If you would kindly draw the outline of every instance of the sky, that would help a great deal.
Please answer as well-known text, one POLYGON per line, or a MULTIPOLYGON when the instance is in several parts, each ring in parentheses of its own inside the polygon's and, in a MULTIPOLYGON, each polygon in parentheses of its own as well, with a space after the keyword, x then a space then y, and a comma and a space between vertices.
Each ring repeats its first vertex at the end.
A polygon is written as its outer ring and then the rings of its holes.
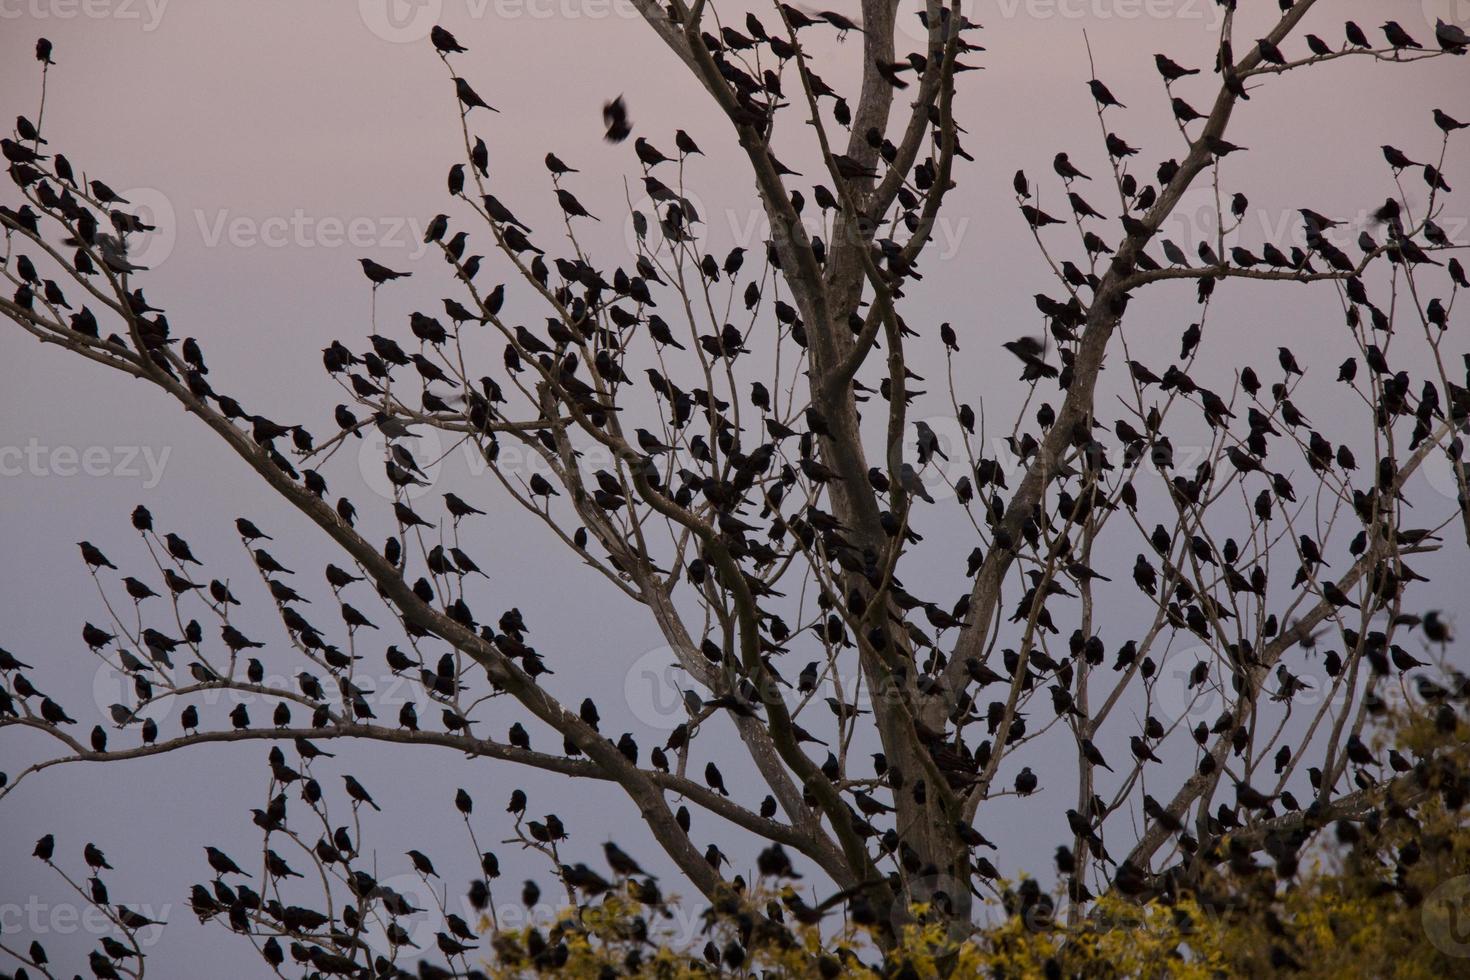
MULTIPOLYGON (((704 92, 628 6, 606 0, 367 0, 318 3, 128 0, 0 0, 0 109, 36 118, 41 78, 31 50, 38 35, 54 41, 56 64, 47 77, 43 133, 79 167, 150 211, 162 230, 148 245, 146 291, 180 333, 201 339, 221 388, 244 392, 270 416, 327 430, 339 392, 325 380, 318 352, 335 337, 358 349, 370 329, 370 298, 358 257, 422 273, 379 294, 376 316, 399 337, 408 311, 438 304, 450 281, 421 244, 423 225, 445 206, 444 171, 463 154, 452 88, 425 36, 437 21, 470 49, 455 64, 500 114, 470 117, 490 147, 491 188, 535 228, 559 220, 542 157, 549 149, 582 171, 569 186, 601 221, 584 238, 610 264, 631 264, 625 194, 639 199, 632 146, 603 142, 601 105, 622 93, 637 133, 670 151, 674 128, 685 128, 707 152, 685 173, 716 253, 759 242, 759 215, 748 170, 704 92)), ((277 504, 233 454, 156 390, 37 344, 13 327, 0 336, 0 644, 36 666, 31 679, 66 704, 100 712, 116 693, 80 644, 80 623, 107 615, 74 545, 85 537, 123 565, 149 562, 126 518, 138 502, 245 583, 262 635, 272 628, 231 522, 245 514, 278 539, 272 551, 291 567, 319 568, 333 553, 317 529, 277 504)), ((1219 13, 1211 0, 988 0, 967 9, 987 49, 962 79, 956 113, 970 154, 904 314, 914 324, 953 321, 962 341, 953 366, 958 386, 1000 420, 1012 418, 1026 395, 1000 342, 1041 329, 1031 294, 1056 287, 1014 205, 1010 175, 1024 167, 1054 212, 1066 208, 1049 166, 1058 149, 1097 176, 1107 169, 1088 87, 1088 42, 1098 75, 1129 108, 1112 125, 1150 161, 1182 152, 1151 54, 1209 68, 1219 13)), ((188 978, 207 957, 213 976, 258 976, 262 967, 247 943, 196 921, 183 904, 189 883, 205 878, 204 845, 247 853, 258 836, 247 816, 266 796, 265 745, 253 741, 105 767, 70 765, 43 772, 5 799, 0 857, 0 934, 42 939, 68 970, 98 938, 66 884, 28 855, 34 839, 54 831, 64 868, 78 872, 82 843, 95 840, 113 861, 112 896, 169 920, 150 940, 150 975, 188 978)), ((1466 58, 1391 66, 1351 58, 1266 81, 1235 114, 1229 139, 1250 149, 1225 165, 1227 184, 1252 198, 1240 243, 1292 242, 1297 207, 1357 219, 1395 190, 1378 148, 1390 143, 1419 158, 1439 150, 1430 108, 1470 120, 1466 58)), ((518 605, 569 678, 603 692, 604 731, 633 730, 645 746, 661 738, 671 713, 641 679, 664 662, 656 626, 492 487, 480 461, 452 449, 435 480, 492 510, 472 539, 498 609, 518 605)), ((513 913, 521 878, 548 879, 545 864, 506 845, 500 811, 513 786, 528 789, 534 813, 556 812, 591 846, 611 836, 668 871, 618 793, 422 748, 344 748, 336 771, 356 771, 385 809, 365 817, 383 878, 429 902, 402 852, 418 846, 445 868, 473 853, 450 800, 459 785, 477 797, 476 833, 498 852, 506 871, 497 907, 513 913)), ((1221 372, 1249 359, 1270 365, 1281 342, 1327 373, 1351 350, 1331 288, 1226 285, 1214 307, 1204 348, 1221 372)), ((1062 788, 1036 798, 1051 824, 1013 804, 980 814, 984 833, 1002 843, 1007 870, 1044 867, 1062 835, 1062 788)), ((1437 16, 1470 26, 1467 0, 1349 0, 1322 4, 1303 25, 1337 45, 1345 16, 1373 26, 1390 14, 1425 41, 1437 16)), ((1191 286, 1162 286, 1134 305, 1124 329, 1133 357, 1163 366, 1195 312, 1191 286)), ((960 524, 924 524, 931 560, 908 581, 950 601, 968 586, 960 577, 971 543, 960 524)), ((1464 547, 1433 558, 1424 604, 1464 612, 1464 547)), ((1366 445, 1372 433, 1330 384, 1298 399, 1309 416, 1344 419, 1334 439, 1366 445)), ((811 43, 824 78, 851 92, 861 44, 825 33, 811 43)), ((379 463, 370 446, 327 471, 335 492, 372 501, 379 463)), ((1213 196, 1191 196, 1165 232, 1191 244, 1210 231, 1213 196)), ((46 749, 37 737, 8 730, 0 738, 0 768, 13 773, 46 749)), ((704 816, 695 835, 750 863, 749 841, 704 816)), ((794 169, 815 172, 813 142, 791 126, 780 156, 794 169)), ((1452 187, 1470 183, 1470 132, 1458 134, 1444 172, 1452 187)), ((1237 37, 1257 37, 1276 4, 1243 0, 1237 37)), ((1470 212, 1461 193, 1440 220, 1457 244, 1470 243, 1470 212)), ((935 343, 912 366, 941 392, 945 366, 935 343)), ((1417 491, 1442 513, 1453 493, 1432 471, 1417 491)), ((756 780, 731 763, 732 791, 755 802, 756 780)), ((945 397, 918 413, 955 431, 945 397)), ((459 902, 465 873, 449 875, 449 901, 459 902)), ((1132 552, 1103 564, 1124 579, 1132 552)), ((1186 89, 1197 105, 1208 104, 1207 81, 1186 89)))

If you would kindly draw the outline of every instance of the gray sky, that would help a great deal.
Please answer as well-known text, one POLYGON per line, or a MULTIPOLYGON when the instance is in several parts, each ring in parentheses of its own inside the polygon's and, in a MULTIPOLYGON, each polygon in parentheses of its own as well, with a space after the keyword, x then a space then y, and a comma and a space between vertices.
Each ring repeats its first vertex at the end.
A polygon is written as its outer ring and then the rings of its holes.
MULTIPOLYGON (((757 218, 750 178, 704 93, 629 9, 597 0, 443 0, 391 21, 373 0, 329 4, 0 0, 0 83, 6 113, 35 117, 40 78, 30 52, 39 34, 56 42, 44 117, 45 135, 81 169, 153 209, 163 229, 143 285, 180 334, 202 340, 217 384, 274 418, 327 431, 339 392, 325 380, 318 351, 335 337, 358 349, 368 331, 369 293, 355 259, 364 255, 419 274, 379 295, 379 327, 402 338, 407 311, 435 307, 450 283, 441 266, 419 255, 423 224, 444 206, 444 171, 461 155, 453 92, 426 39, 433 12, 470 50, 456 65, 501 114, 470 116, 491 147, 491 188, 535 228, 558 220, 542 156, 549 149, 584 172, 568 184, 601 222, 583 238, 608 265, 631 265, 622 197, 637 173, 631 147, 603 143, 600 105, 623 92, 637 133, 668 149, 676 126, 687 129, 708 153, 685 176, 708 219, 711 253, 750 243, 757 218)), ((320 592, 319 568, 333 556, 322 534, 266 494, 236 457, 156 391, 31 342, 12 327, 0 335, 0 643, 36 667, 31 680, 77 710, 114 700, 78 637, 82 619, 103 623, 107 614, 75 551, 84 536, 134 570, 149 563, 126 519, 139 501, 240 582, 248 633, 283 639, 229 523, 243 513, 278 538, 271 550, 320 592)), ((1024 166, 1054 214, 1066 209, 1049 164, 1057 149, 1099 178, 1107 167, 1088 89, 1087 32, 1100 76, 1130 109, 1109 122, 1153 164, 1183 151, 1150 56, 1156 49, 1208 70, 1218 13, 1211 0, 988 0, 970 11, 987 52, 968 59, 986 70, 963 75, 957 112, 971 154, 904 314, 915 325, 954 321, 963 345, 954 365, 962 396, 1008 422, 1025 394, 999 342, 1041 329, 1030 295, 1056 287, 1013 205, 1010 174, 1024 166)), ((119 869, 108 880, 115 899, 167 914, 148 969, 155 977, 194 977, 207 955, 212 976, 257 976, 262 968, 246 942, 197 923, 183 904, 189 883, 205 879, 204 844, 247 855, 258 842, 247 808, 264 805, 266 745, 254 742, 101 768, 69 765, 40 775, 4 801, 5 844, 0 849, 0 930, 42 940, 68 971, 97 939, 72 927, 73 895, 28 853, 36 837, 53 830, 65 868, 78 872, 83 841, 97 841, 119 869)), ((1470 120, 1465 58, 1398 67, 1348 59, 1268 81, 1236 112, 1229 138, 1251 149, 1226 161, 1227 186, 1252 198, 1240 243, 1294 242, 1299 206, 1351 219, 1394 191, 1377 146, 1388 142, 1417 157, 1438 152, 1431 106, 1470 120)), ((521 607, 558 676, 551 685, 571 703, 597 690, 607 732, 633 731, 646 748, 662 735, 629 672, 662 643, 650 619, 570 557, 457 450, 447 458, 435 490, 455 489, 491 511, 467 547, 492 574, 487 608, 521 607)), ((529 789, 535 814, 556 810, 588 849, 611 835, 654 865, 654 846, 617 792, 420 749, 345 749, 329 773, 356 772, 385 809, 366 818, 384 881, 410 871, 403 849, 423 848, 444 872, 471 854, 450 798, 461 784, 477 798, 475 830, 507 869, 496 900, 511 904, 524 876, 549 884, 545 865, 504 845, 503 803, 515 785, 529 789)), ((1281 342, 1326 375, 1351 349, 1330 287, 1219 288, 1204 346, 1224 380, 1242 362, 1270 366, 1281 342)), ((1070 768, 1054 793, 980 812, 981 829, 1004 844, 1002 870, 1048 872, 1072 780, 1070 768)), ((1153 288, 1131 310, 1124 332, 1133 356, 1162 369, 1196 311, 1192 285, 1153 288)), ((1336 46, 1345 16, 1376 27, 1387 10, 1426 42, 1436 15, 1470 23, 1465 0, 1324 3, 1304 24, 1336 46)), ((948 605, 964 589, 965 525, 936 511, 922 526, 930 559, 906 583, 948 605)), ((1370 425, 1325 382, 1296 400, 1315 419, 1343 417, 1328 437, 1366 447, 1370 425)), ((1464 611, 1464 545, 1421 568, 1446 573, 1421 593, 1422 605, 1464 611)), ((850 92, 860 42, 834 43, 828 31, 813 46, 827 81, 850 92)), ((377 503, 363 476, 379 468, 342 455, 326 472, 334 492, 377 503)), ((914 416, 947 418, 938 343, 930 343, 913 365, 936 393, 914 416)), ((1207 231, 1214 200, 1201 196, 1165 232, 1190 247, 1207 231)), ((0 767, 13 773, 48 747, 10 729, 0 741, 0 767)), ((717 841, 744 868, 754 855, 740 836, 697 815, 695 841, 717 841)), ((789 121, 780 157, 796 169, 816 173, 812 141, 789 121)), ((1470 184, 1470 133, 1462 133, 1444 171, 1451 186, 1470 184)), ((1236 30, 1242 49, 1276 4, 1249 1, 1236 30)), ((1440 222, 1458 243, 1470 241, 1463 193, 1440 222)), ((1445 483, 1422 482, 1426 512, 1443 513, 1445 483)), ((757 783, 731 762, 731 788, 749 797, 757 783)), ((1133 550, 1098 565, 1126 581, 1133 550)), ((1213 83, 1196 79, 1181 91, 1205 106, 1213 83)), ((1126 635, 1126 599, 1112 624, 1110 650, 1126 635)), ((497 705, 487 724, 498 736, 513 714, 497 705)), ((457 904, 468 869, 446 873, 457 904)), ((1098 180, 1086 192, 1100 208, 1108 196, 1098 180)), ((482 346, 497 374, 499 343, 482 346)), ((695 758, 724 758, 701 741, 695 758)))

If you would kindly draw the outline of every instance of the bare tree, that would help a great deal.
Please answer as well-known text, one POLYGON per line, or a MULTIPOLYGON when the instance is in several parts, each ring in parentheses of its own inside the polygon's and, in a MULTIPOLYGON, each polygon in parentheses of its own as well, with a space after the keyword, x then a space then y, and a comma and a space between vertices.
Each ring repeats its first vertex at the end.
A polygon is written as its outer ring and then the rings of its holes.
MULTIPOLYGON (((1034 791, 1042 759, 1075 758, 1076 799, 1057 858, 1060 898, 1074 919, 1104 890, 1142 898, 1186 887, 1208 868, 1265 854, 1288 872, 1322 825, 1424 798, 1410 763, 1372 750, 1373 718, 1395 694, 1438 689, 1423 668, 1444 665, 1450 622, 1412 599, 1421 554, 1470 541, 1464 445, 1470 402, 1448 322, 1466 275, 1438 218, 1450 191, 1442 172, 1461 123, 1425 109, 1426 151, 1383 149, 1396 188, 1353 241, 1342 222, 1303 208, 1299 244, 1228 245, 1250 203, 1225 184, 1229 124, 1240 99, 1271 100, 1273 79, 1351 57, 1396 66, 1466 53, 1466 36, 1446 24, 1422 47, 1395 22, 1336 44, 1296 33, 1315 0, 1289 1, 1265 38, 1237 39, 1233 1, 1203 71, 1156 57, 1181 140, 1154 170, 1112 129, 1125 110, 1099 79, 1090 83, 1111 173, 1089 182, 1117 204, 1081 197, 1082 173, 1063 152, 1044 182, 1067 195, 1068 218, 1041 211, 1038 179, 1018 172, 1010 192, 1058 286, 1035 300, 1045 333, 1010 341, 1027 401, 1010 423, 984 417, 984 395, 950 372, 946 393, 921 391, 908 352, 921 343, 994 344, 961 325, 912 322, 903 313, 965 150, 955 107, 960 79, 984 58, 959 1, 927 3, 922 51, 900 52, 896 0, 862 0, 860 18, 787 6, 725 22, 716 2, 635 0, 646 21, 703 87, 739 138, 771 233, 762 254, 709 256, 685 179, 700 151, 681 130, 674 147, 636 139, 647 205, 631 214, 639 253, 632 269, 604 263, 578 242, 586 214, 565 164, 547 157, 565 228, 535 234, 488 190, 479 125, 495 126, 459 61, 465 46, 440 28, 433 35, 461 106, 465 159, 449 173, 453 212, 429 224, 454 280, 443 318, 414 312, 403 344, 377 323, 376 292, 407 272, 362 260, 375 305, 369 347, 333 342, 324 365, 347 400, 328 439, 273 421, 213 386, 200 344, 144 295, 129 249, 149 229, 102 180, 83 181, 35 128, 3 142, 18 202, 3 209, 7 319, 38 340, 149 383, 198 418, 288 505, 317 525, 339 553, 326 575, 344 623, 325 623, 247 520, 239 535, 276 600, 300 683, 267 685, 222 571, 209 580, 184 540, 132 514, 155 575, 127 578, 92 545, 81 545, 111 621, 83 635, 91 651, 135 680, 137 698, 85 740, 63 708, 25 682, 24 650, 1 661, 0 725, 43 730, 58 746, 3 788, 60 762, 129 760, 214 741, 273 741, 260 892, 197 888, 193 908, 253 937, 279 972, 284 941, 318 973, 385 972, 412 950, 396 943, 376 969, 360 936, 369 911, 391 920, 403 909, 358 860, 357 832, 338 833, 311 766, 329 739, 405 742, 618 786, 690 886, 717 907, 741 888, 691 836, 689 806, 762 838, 760 876, 778 882, 798 863, 816 869, 882 947, 916 901, 958 929, 1003 871, 984 855, 987 805, 1034 791), (534 648, 534 625, 478 591, 475 541, 493 501, 509 499, 654 621, 688 680, 687 720, 651 752, 605 732, 565 653, 534 648), (1362 356, 1324 366, 1283 348, 1263 378, 1220 343, 1202 364, 1213 294, 1238 279, 1307 285, 1342 317, 1362 356), (370 426, 386 436, 393 533, 383 544, 324 475, 335 452, 370 426), (446 495, 443 513, 402 492, 422 479, 413 435, 432 428, 477 450, 500 486, 478 501, 446 495), (1183 278, 1196 284, 1198 304, 1176 357, 1129 352, 1127 308, 1151 285, 1183 278), (442 707, 442 718, 375 718, 354 664, 383 655, 378 626, 401 630, 387 663, 442 707), (181 731, 137 730, 147 705, 218 689, 246 692, 276 711, 270 727, 242 708, 215 729, 188 715, 181 731), (920 597, 904 587, 903 571, 926 560, 916 518, 972 539, 975 549, 951 596, 920 597), (733 731, 770 795, 757 805, 731 798, 700 734, 733 731), (819 77, 802 41, 835 30, 861 59, 861 87, 841 94, 819 77), (1161 231, 1191 188, 1212 195, 1217 229, 1210 240, 1170 242, 1161 231), (290 900, 274 842, 291 839, 319 879, 321 912, 290 900), (1140 591, 1149 605, 1122 641, 1100 637, 1099 605, 1140 591), (1339 386, 1340 416, 1310 421, 1292 402, 1300 385, 1339 386), (1451 505, 1410 485, 1425 463, 1447 461, 1458 495, 1451 505), (515 701, 526 717, 504 736, 473 726, 490 698, 515 701), (825 172, 794 175, 772 148, 815 139, 825 172), (501 316, 507 288, 544 303, 544 330, 501 316), (503 364, 476 363, 460 340, 492 330, 505 340, 503 364), (913 419, 923 397, 956 419, 952 440, 913 419), (1309 659, 1331 687, 1293 714, 1309 659), (1359 461, 1345 442, 1363 420, 1373 427, 1372 458, 1359 461), (501 462, 506 443, 540 460, 534 475, 501 462), (287 794, 301 786, 309 813, 287 822, 287 794)), ((513 814, 516 837, 550 857, 572 902, 612 887, 606 877, 562 856, 564 830, 524 816, 513 814)), ((607 139, 624 141, 634 125, 620 99, 606 106, 607 139)), ((374 805, 367 776, 345 781, 336 807, 374 805)), ((655 888, 625 851, 612 850, 611 876, 655 888)), ((440 935, 446 962, 467 969, 465 936, 440 935)), ((475 893, 483 909, 495 870, 488 854, 475 893)), ((770 907, 751 917, 744 939, 780 916, 770 907)), ((142 973, 125 954, 109 969, 142 973)), ((234 873, 222 854, 214 883, 234 873)))

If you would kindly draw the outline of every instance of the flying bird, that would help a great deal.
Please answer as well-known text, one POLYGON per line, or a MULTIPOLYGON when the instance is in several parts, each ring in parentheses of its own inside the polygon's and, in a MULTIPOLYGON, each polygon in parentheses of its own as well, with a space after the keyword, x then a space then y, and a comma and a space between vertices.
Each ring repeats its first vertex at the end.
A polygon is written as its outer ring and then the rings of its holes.
POLYGON ((602 112, 604 124, 606 127, 605 140, 611 143, 621 143, 631 134, 632 130, 624 98, 620 95, 604 104, 602 112))

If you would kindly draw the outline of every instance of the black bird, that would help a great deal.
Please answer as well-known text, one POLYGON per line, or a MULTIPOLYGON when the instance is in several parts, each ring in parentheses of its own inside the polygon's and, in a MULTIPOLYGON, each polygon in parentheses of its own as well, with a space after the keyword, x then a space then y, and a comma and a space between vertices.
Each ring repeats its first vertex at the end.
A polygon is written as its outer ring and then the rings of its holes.
POLYGON ((1433 119, 1437 127, 1446 133, 1456 130, 1470 127, 1470 123, 1460 122, 1449 116, 1441 110, 1437 108, 1433 110, 1433 119))
POLYGON ((621 95, 611 101, 604 104, 602 116, 606 129, 605 138, 608 142, 615 143, 623 142, 633 132, 628 116, 626 103, 621 95))
POLYGON ((1416 165, 1416 164, 1398 149, 1390 145, 1383 145, 1381 149, 1385 159, 1395 171, 1400 171, 1416 165))
MULTIPOLYGON (((544 159, 544 163, 550 173, 556 178, 568 173, 579 173, 580 171, 567 165, 552 152, 548 152, 544 159)), ((498 216, 490 206, 489 202, 496 199, 488 195, 486 201, 488 211, 495 220, 505 223, 516 223, 508 211, 505 211, 503 217, 498 216)), ((498 200, 495 205, 499 205, 498 200)))
POLYGON ((1163 54, 1159 53, 1154 56, 1157 69, 1166 82, 1172 82, 1187 76, 1199 74, 1200 70, 1182 67, 1163 54))
POLYGON ((643 137, 639 137, 635 141, 634 146, 637 157, 644 166, 651 168, 671 159, 663 154, 643 137))
POLYGON ((1116 159, 1121 159, 1128 156, 1135 155, 1139 152, 1138 148, 1132 147, 1114 133, 1108 132, 1105 138, 1105 145, 1110 156, 1116 159))
POLYGON ((18 167, 22 167, 46 159, 46 155, 40 154, 28 147, 7 138, 8 139, 0 139, 0 153, 18 167))
POLYGON ((597 221, 601 220, 595 216, 589 213, 576 197, 564 189, 558 187, 555 192, 560 206, 564 213, 571 217, 589 217, 597 221))
POLYGON ((45 721, 53 725, 66 724, 76 724, 76 719, 69 717, 61 706, 47 697, 43 697, 40 707, 40 714, 45 721))
POLYGON ((1242 151, 1246 149, 1223 139, 1207 134, 1204 139, 1207 147, 1215 157, 1223 157, 1233 152, 1242 151))
POLYGON ((116 633, 110 633, 103 629, 99 629, 91 623, 82 623, 82 641, 85 641, 90 648, 99 649, 116 639, 116 633))
POLYGON ((241 650, 246 649, 265 648, 265 643, 256 641, 251 641, 230 624, 226 623, 221 630, 222 637, 227 647, 233 652, 237 653, 241 650))
POLYGON ((1061 220, 1054 217, 1039 209, 1029 205, 1022 205, 1020 210, 1030 226, 1034 228, 1040 228, 1052 224, 1062 224, 1061 220))
POLYGON ((273 850, 266 849, 266 862, 267 870, 271 876, 275 878, 304 877, 301 873, 294 871, 285 860, 273 850))
POLYGON ((1268 39, 1262 38, 1257 41, 1257 48, 1263 61, 1280 66, 1284 66, 1288 63, 1278 47, 1268 39))
POLYGON ((877 171, 874 167, 868 166, 846 154, 836 154, 832 158, 835 169, 838 175, 846 180, 877 177, 877 171))
POLYGON ((348 796, 357 803, 365 803, 375 810, 381 811, 381 807, 379 807, 356 778, 349 774, 344 774, 343 778, 348 796))
POLYGON ((242 517, 237 519, 236 526, 238 533, 248 542, 252 542, 258 539, 275 540, 270 536, 261 531, 248 519, 242 517))
POLYGON ((1142 737, 1134 735, 1130 737, 1130 748, 1133 754, 1140 762, 1149 761, 1157 763, 1162 761, 1152 751, 1142 737))
MULTIPOLYGON (((1437 19, 1435 25, 1435 38, 1442 51, 1456 55, 1464 55, 1470 48, 1470 34, 1459 24, 1448 23, 1441 19, 1437 19)), ((64 158, 58 153, 58 164, 64 158)))
POLYGON ((473 811, 473 804, 472 799, 469 795, 463 788, 458 788, 454 800, 456 807, 463 815, 467 816, 473 811))
POLYGON ((1287 375, 1294 374, 1300 375, 1304 373, 1294 357, 1293 354, 1287 347, 1281 346, 1278 349, 1278 360, 1283 370, 1287 375))
POLYGON ((1039 784, 1039 780, 1030 767, 1024 767, 1015 778, 1014 786, 1019 795, 1025 796, 1030 794, 1036 790, 1039 784))
POLYGON ((1021 337, 1001 345, 1022 361, 1026 365, 1022 377, 1030 381, 1040 377, 1058 377, 1058 369, 1045 363, 1043 359, 1045 350, 1042 337, 1021 337))
POLYGON ((450 32, 441 26, 435 25, 430 31, 430 38, 433 45, 441 54, 462 53, 467 51, 450 32))
POLYGON ((172 556, 185 563, 201 564, 201 561, 196 558, 188 546, 188 542, 171 532, 163 536, 163 543, 172 556))
POLYGON ((789 856, 778 842, 759 852, 757 859, 757 870, 764 877, 781 877, 795 879, 801 878, 800 874, 795 872, 789 856))
MULTIPOLYGON (((8 651, 0 647, 0 671, 17 671, 23 669, 33 669, 31 665, 21 661, 8 651)), ((109 634, 108 639, 113 638, 109 634)))
POLYGON ((107 861, 104 854, 95 844, 88 842, 84 847, 84 862, 95 871, 100 869, 115 870, 107 861))
POLYGON ((1068 154, 1064 152, 1058 152, 1054 158, 1054 169, 1056 173, 1069 183, 1075 179, 1091 180, 1091 178, 1071 164, 1068 158, 1068 154))
POLYGON ((670 327, 663 319, 656 314, 651 314, 648 318, 647 325, 649 334, 657 343, 667 346, 672 346, 680 350, 686 349, 673 335, 670 327))
POLYGON ((1121 108, 1127 108, 1121 102, 1117 100, 1104 84, 1099 79, 1091 79, 1088 84, 1094 99, 1099 106, 1103 108, 1115 106, 1121 108))
POLYGON ((486 513, 468 504, 452 492, 446 492, 444 496, 446 508, 454 518, 459 519, 473 514, 482 516, 486 513))
POLYGON ((1242 781, 1237 780, 1235 784, 1237 802, 1248 809, 1262 809, 1269 806, 1273 797, 1269 797, 1242 781))
POLYGON ((308 740, 303 738, 297 737, 294 741, 294 743, 299 755, 305 760, 310 761, 318 757, 334 757, 333 753, 324 751, 308 740))
POLYGON ((1181 123, 1186 123, 1207 117, 1199 112, 1182 99, 1174 96, 1171 103, 1174 116, 1181 123))
POLYGON ((395 515, 399 523, 406 527, 420 526, 427 527, 434 527, 432 523, 425 520, 414 512, 411 508, 401 502, 395 502, 394 507, 395 515))
POLYGON ((361 258, 360 260, 364 273, 373 284, 375 288, 385 282, 408 276, 412 273, 404 272, 397 272, 367 258, 361 258))
POLYGON ((651 877, 640 866, 638 862, 620 848, 613 842, 609 841, 604 844, 604 853, 610 868, 618 875, 624 877, 635 875, 651 877))
POLYGON ((359 426, 359 421, 346 405, 338 404, 334 410, 334 420, 343 431, 350 431, 359 439, 363 438, 359 426))
POLYGON ((689 155, 696 154, 703 155, 696 143, 692 140, 684 130, 680 129, 676 131, 675 139, 676 147, 682 155, 689 155))
POLYGON ((114 570, 118 570, 102 552, 89 542, 83 541, 78 543, 85 562, 91 568, 105 567, 114 570))
POLYGON ((258 548, 252 553, 258 567, 265 573, 294 574, 294 572, 282 565, 268 552, 262 548, 258 548))
POLYGON ((725 786, 722 775, 719 770, 713 762, 709 762, 706 766, 704 775, 706 783, 713 789, 723 796, 728 797, 729 793, 725 786))
POLYGON ((1382 30, 1390 45, 1397 51, 1410 48, 1417 49, 1422 49, 1422 45, 1417 42, 1406 32, 1402 26, 1395 21, 1387 21, 1382 26, 1382 30))
POLYGON ((1102 755, 1090 739, 1081 739, 1081 747, 1085 758, 1094 765, 1113 771, 1107 763, 1102 755))
POLYGON ((236 874, 246 877, 251 877, 248 873, 242 870, 230 857, 220 850, 211 846, 205 846, 208 863, 218 876, 222 876, 226 874, 236 874))
POLYGON ((439 930, 435 935, 438 948, 446 956, 456 956, 478 948, 478 946, 464 944, 457 941, 448 934, 439 930))
POLYGON ((463 78, 456 76, 454 80, 458 99, 463 104, 465 113, 474 108, 484 108, 489 109, 493 112, 498 112, 498 110, 486 103, 463 78))
POLYGON ((131 202, 120 196, 101 180, 91 180, 90 187, 94 197, 103 204, 119 203, 130 204, 131 202))

